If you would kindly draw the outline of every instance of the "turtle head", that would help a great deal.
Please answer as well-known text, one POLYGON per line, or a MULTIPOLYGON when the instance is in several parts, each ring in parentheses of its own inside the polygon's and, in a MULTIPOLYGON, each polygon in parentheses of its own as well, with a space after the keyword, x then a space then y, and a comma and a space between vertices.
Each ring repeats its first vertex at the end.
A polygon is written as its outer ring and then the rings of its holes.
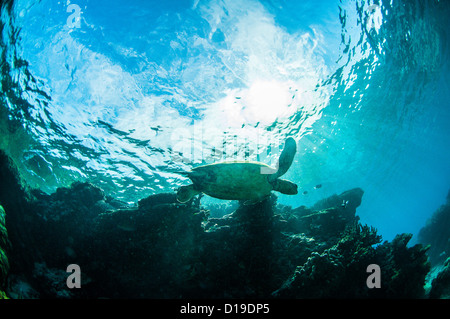
POLYGON ((195 195, 199 194, 199 191, 195 190, 194 186, 193 185, 190 185, 186 186, 182 186, 178 189, 177 194, 177 200, 181 203, 185 203, 192 199, 195 195))
POLYGON ((280 179, 276 179, 273 184, 273 190, 288 195, 294 195, 298 194, 298 186, 294 183, 286 180, 280 179))

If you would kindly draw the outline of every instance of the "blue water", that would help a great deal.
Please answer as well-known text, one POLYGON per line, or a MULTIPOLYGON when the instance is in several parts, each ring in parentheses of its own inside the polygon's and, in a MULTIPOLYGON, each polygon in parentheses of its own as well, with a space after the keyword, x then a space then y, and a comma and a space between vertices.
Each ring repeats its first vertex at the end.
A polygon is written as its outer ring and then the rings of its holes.
MULTIPOLYGON (((317 200, 359 186, 366 192, 357 213, 363 222, 376 227, 387 241, 402 232, 417 233, 431 215, 444 201, 450 185, 449 1, 274 1, 231 0, 191 1, 19 0, 2 4, 2 44, 0 126, 0 146, 16 159, 24 179, 32 186, 51 192, 76 180, 86 180, 103 188, 107 193, 131 203, 154 193, 169 192, 190 182, 175 172, 202 164, 233 159, 259 160, 269 164, 275 164, 285 137, 296 138, 298 149, 293 165, 284 177, 299 184, 299 195, 279 195, 278 202, 295 207, 314 204, 317 200)), ((216 201, 204 196, 202 203, 207 205, 216 201)))

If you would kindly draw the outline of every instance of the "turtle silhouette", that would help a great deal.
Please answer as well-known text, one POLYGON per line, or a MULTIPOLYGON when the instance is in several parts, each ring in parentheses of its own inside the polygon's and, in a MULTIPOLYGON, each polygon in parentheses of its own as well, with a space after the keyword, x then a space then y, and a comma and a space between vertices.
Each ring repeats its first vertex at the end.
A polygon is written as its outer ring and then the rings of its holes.
POLYGON ((177 192, 177 200, 182 203, 188 202, 196 195, 202 193, 217 198, 227 200, 243 200, 251 202, 258 202, 270 196, 271 191, 277 191, 284 194, 293 195, 298 193, 296 184, 287 180, 280 179, 280 177, 286 173, 292 164, 296 151, 296 141, 291 137, 286 139, 284 147, 278 161, 277 169, 260 162, 244 161, 234 161, 215 163, 194 168, 190 171, 180 173, 190 178, 192 184, 180 187, 177 192))

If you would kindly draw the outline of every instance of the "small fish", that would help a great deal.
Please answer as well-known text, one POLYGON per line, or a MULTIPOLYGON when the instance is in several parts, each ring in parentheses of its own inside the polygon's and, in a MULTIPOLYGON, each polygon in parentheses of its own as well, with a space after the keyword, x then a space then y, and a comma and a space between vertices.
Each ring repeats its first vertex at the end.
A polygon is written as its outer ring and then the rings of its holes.
POLYGON ((322 185, 321 184, 317 184, 314 188, 314 189, 318 189, 322 187, 322 185))
POLYGON ((304 195, 308 194, 308 192, 306 191, 304 191, 303 194, 304 195))
POLYGON ((347 201, 345 200, 344 199, 341 205, 341 207, 345 209, 347 206, 349 202, 347 199, 347 201))
POLYGON ((161 126, 157 125, 159 126, 154 127, 150 127, 150 129, 156 132, 162 131, 161 126))

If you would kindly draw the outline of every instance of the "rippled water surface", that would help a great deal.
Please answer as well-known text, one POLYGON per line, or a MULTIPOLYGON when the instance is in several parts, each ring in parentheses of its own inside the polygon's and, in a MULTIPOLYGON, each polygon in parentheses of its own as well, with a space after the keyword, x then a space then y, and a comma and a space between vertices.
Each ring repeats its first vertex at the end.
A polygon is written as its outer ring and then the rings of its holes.
MULTIPOLYGON (((450 186, 449 2, 445 1, 274 1, 233 0, 189 1, 19 0, 4 2, 1 13, 1 65, 0 146, 15 158, 25 179, 33 186, 51 192, 76 180, 87 180, 125 201, 132 202, 153 193, 172 191, 190 180, 176 173, 202 164, 235 159, 257 160, 274 165, 287 136, 296 138, 298 151, 292 166, 284 178, 299 184, 299 195, 279 195, 279 202, 293 206, 310 205, 322 198, 359 186, 366 191, 358 214, 363 222, 376 226, 386 240, 400 232, 417 232, 427 219, 444 201, 450 186)), ((204 205, 216 200, 204 197, 204 205)))

